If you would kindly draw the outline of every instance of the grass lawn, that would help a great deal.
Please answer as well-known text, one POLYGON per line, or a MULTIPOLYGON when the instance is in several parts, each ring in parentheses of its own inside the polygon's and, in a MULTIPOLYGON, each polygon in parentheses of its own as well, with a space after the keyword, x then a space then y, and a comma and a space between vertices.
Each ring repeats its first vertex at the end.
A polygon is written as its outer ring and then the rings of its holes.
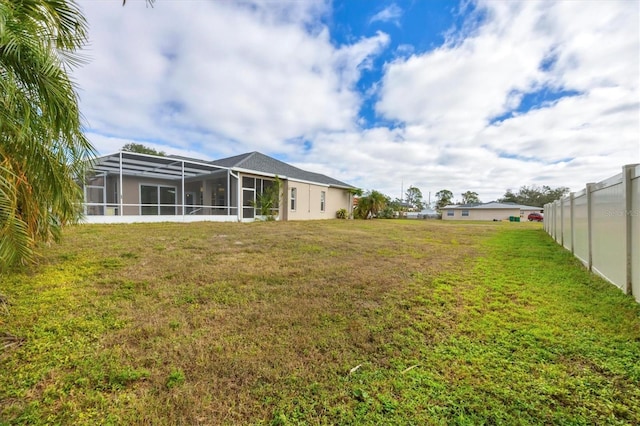
POLYGON ((0 276, 0 291, 9 302, 0 308, 0 330, 24 339, 24 343, 0 350, 0 424, 373 424, 640 424, 640 306, 613 286, 587 273, 577 261, 544 233, 540 224, 381 220, 369 221, 329 221, 304 222, 157 224, 80 226, 67 230, 62 244, 49 247, 37 268, 0 276))

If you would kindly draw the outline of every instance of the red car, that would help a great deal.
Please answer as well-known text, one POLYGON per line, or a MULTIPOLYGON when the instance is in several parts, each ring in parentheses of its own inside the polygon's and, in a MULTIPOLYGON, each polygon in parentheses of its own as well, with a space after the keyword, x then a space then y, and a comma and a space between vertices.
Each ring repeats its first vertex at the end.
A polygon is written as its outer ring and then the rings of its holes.
POLYGON ((527 218, 528 218, 529 221, 533 221, 542 222, 544 218, 542 213, 534 212, 532 213, 530 213, 527 218))

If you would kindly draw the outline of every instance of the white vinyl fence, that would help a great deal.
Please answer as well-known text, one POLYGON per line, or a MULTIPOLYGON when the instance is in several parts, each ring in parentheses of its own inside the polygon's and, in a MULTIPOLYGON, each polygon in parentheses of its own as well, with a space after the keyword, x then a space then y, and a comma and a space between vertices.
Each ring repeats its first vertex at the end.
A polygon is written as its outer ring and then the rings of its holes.
POLYGON ((622 167, 622 173, 600 182, 586 184, 586 188, 554 202, 545 205, 544 229, 560 244, 570 251, 590 270, 606 279, 627 294, 632 294, 640 304, 640 164, 633 164, 622 167))

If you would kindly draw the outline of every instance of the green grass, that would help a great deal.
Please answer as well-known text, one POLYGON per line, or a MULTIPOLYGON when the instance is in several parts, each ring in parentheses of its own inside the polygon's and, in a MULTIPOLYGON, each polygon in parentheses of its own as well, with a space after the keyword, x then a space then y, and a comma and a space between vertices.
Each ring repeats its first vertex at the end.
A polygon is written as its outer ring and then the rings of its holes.
POLYGON ((333 221, 238 224, 154 224, 83 226, 67 229, 63 243, 48 248, 38 267, 1 276, 0 291, 10 302, 0 313, 0 330, 25 340, 0 352, 0 424, 437 424, 640 424, 640 307, 628 296, 584 270, 571 255, 553 242, 536 223, 463 223, 432 221, 333 221))

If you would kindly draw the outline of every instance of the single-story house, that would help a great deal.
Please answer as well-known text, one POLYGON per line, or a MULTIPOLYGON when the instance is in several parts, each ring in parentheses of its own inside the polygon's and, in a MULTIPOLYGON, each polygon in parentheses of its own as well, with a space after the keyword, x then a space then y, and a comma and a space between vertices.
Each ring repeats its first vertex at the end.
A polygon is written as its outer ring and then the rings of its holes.
POLYGON ((85 202, 84 207, 86 223, 111 223, 175 221, 254 221, 260 212, 256 205, 259 195, 275 183, 276 177, 281 181, 280 201, 272 213, 279 220, 335 219, 337 210, 344 209, 352 213, 352 194, 353 186, 322 174, 306 171, 258 152, 253 152, 213 161, 206 161, 176 156, 158 156, 123 151, 99 157, 93 161, 93 170, 84 183, 85 202))
POLYGON ((442 220, 478 220, 480 221, 507 220, 511 217, 519 217, 521 221, 526 219, 529 213, 536 212, 542 212, 544 208, 510 203, 501 203, 493 201, 486 203, 456 205, 449 205, 442 208, 442 220))

